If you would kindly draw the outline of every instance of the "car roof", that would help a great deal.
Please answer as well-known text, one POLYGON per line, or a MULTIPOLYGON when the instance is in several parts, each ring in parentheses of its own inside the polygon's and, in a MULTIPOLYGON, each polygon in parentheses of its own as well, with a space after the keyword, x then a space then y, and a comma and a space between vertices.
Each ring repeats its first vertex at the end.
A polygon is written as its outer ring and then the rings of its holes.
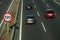
POLYGON ((46 9, 46 11, 53 11, 53 9, 46 9))
POLYGON ((30 17, 34 17, 34 14, 31 12, 29 12, 25 14, 27 15, 25 16, 30 17))
POLYGON ((46 9, 46 12, 49 13, 54 13, 54 10, 52 9, 46 9))

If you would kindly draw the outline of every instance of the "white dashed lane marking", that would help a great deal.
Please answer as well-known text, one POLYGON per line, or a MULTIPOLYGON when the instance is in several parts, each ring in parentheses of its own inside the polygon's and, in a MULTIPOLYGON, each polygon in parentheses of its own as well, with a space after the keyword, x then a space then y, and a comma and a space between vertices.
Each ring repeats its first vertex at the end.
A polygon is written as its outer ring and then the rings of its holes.
POLYGON ((34 7, 37 8, 37 7, 34 3, 34 7))
POLYGON ((42 26, 44 31, 46 32, 46 29, 43 22, 41 22, 42 26))
POLYGON ((39 12, 37 10, 37 15, 40 16, 39 12))

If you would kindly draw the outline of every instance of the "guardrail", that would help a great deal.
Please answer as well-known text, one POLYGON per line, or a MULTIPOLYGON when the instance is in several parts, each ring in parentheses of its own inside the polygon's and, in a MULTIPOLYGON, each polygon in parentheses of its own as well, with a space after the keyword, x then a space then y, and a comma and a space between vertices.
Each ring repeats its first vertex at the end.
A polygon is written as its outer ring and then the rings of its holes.
MULTIPOLYGON (((6 21, 5 23, 3 18, 0 24, 0 39, 2 35, 5 27, 6 27, 6 21), (3 26, 3 24, 4 24, 4 25, 3 26)), ((10 13, 15 2, 15 0, 12 0, 11 4, 10 4, 8 9, 7 12, 9 11, 10 13)))
MULTIPOLYGON (((14 40, 16 30, 15 25, 12 30, 11 37, 11 39, 9 40, 14 40)), ((16 23, 17 15, 19 14, 17 14, 19 6, 20 0, 17 1, 19 1, 17 9, 15 18, 14 23, 16 23)))

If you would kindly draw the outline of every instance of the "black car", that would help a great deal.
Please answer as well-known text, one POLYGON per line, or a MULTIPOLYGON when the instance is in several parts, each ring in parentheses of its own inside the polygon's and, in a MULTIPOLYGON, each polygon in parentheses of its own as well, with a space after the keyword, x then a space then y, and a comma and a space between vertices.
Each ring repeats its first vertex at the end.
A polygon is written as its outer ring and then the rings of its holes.
POLYGON ((2 2, 2 0, 0 0, 0 5, 2 2))
POLYGON ((26 4, 26 8, 27 10, 31 10, 32 8, 32 4, 26 4))

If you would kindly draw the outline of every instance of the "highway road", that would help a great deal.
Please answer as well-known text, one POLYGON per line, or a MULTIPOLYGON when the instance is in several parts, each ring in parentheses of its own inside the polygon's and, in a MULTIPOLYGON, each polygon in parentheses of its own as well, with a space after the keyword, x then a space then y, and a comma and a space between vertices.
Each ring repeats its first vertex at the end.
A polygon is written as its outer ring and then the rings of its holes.
POLYGON ((51 8, 55 11, 56 15, 55 19, 51 19, 49 20, 44 18, 43 21, 44 19, 44 24, 45 24, 47 29, 48 29, 52 36, 53 40, 60 40, 60 30, 59 32, 60 28, 60 15, 59 17, 60 13, 59 9, 60 11, 60 6, 58 5, 54 2, 52 1, 54 0, 48 0, 50 1, 46 0, 46 3, 50 6, 46 8, 51 8))
POLYGON ((0 5, 0 21, 1 23, 3 13, 6 12, 12 0, 1 0, 0 5))
POLYGON ((60 6, 56 4, 55 2, 53 2, 53 0, 45 0, 45 2, 43 2, 44 0, 23 0, 21 1, 21 5, 19 6, 19 9, 18 9, 18 14, 20 14, 18 15, 17 23, 21 25, 19 25, 20 27, 19 26, 20 30, 19 31, 16 30, 16 34, 15 34, 16 36, 15 36, 15 40, 60 40, 60 31, 59 30, 60 30, 60 16, 59 16, 60 14, 59 13, 60 13, 59 9, 60 10, 60 6), (36 24, 29 25, 25 24, 25 19, 26 19, 26 13, 31 12, 35 15, 36 24), (52 8, 55 12, 56 13, 56 17, 54 19, 48 19, 44 17, 44 14, 45 14, 47 8, 48 9, 48 8, 52 8), (25 7, 26 5, 25 5, 27 3, 28 4, 28 3, 32 3, 32 7, 34 8, 32 10, 26 10, 26 8, 25 7), (20 39, 17 39, 19 34, 18 33, 19 33, 19 31, 20 31, 20 36, 19 37, 20 39), (22 5, 22 1, 23 1, 23 5, 22 5), (23 7, 20 7, 20 6, 23 6, 23 7), (19 16, 19 15, 21 15, 21 16, 19 16), (20 18, 20 17, 22 17, 20 18), (22 20, 20 21, 20 20, 22 20), (23 9, 23 10, 22 10, 23 9), (21 10, 22 10, 22 11, 21 10), (22 14, 22 15, 21 15, 22 14), (22 21, 22 22, 21 21, 22 21))
POLYGON ((41 1, 37 0, 35 0, 33 3, 33 0, 27 0, 23 2, 23 17, 22 21, 23 19, 22 24, 22 40, 52 40, 52 37, 50 33, 45 31, 47 31, 47 30, 43 28, 45 28, 42 20, 44 18, 41 16, 40 15, 44 14, 40 12, 44 12, 45 8, 43 5, 42 1, 40 0, 41 1), (29 12, 33 12, 35 16, 36 24, 32 25, 26 25, 25 23, 26 13, 28 13, 29 12), (26 10, 25 7, 26 6, 25 3, 28 3, 31 2, 33 6, 33 9, 30 11, 26 10), (42 7, 42 8, 41 9, 41 7, 42 7))
POLYGON ((60 6, 58 5, 54 2, 52 1, 54 0, 45 0, 45 2, 41 1, 43 0, 38 1, 40 0, 37 0, 38 3, 36 3, 38 7, 38 10, 41 16, 41 18, 45 26, 45 28, 48 30, 46 32, 48 33, 49 32, 51 37, 53 38, 50 40, 60 40, 60 34, 59 36, 60 32, 59 29, 60 31, 60 15, 59 17, 60 13, 59 9, 60 11, 60 6), (48 19, 44 18, 45 11, 47 8, 51 8, 55 11, 56 15, 55 19, 48 19), (39 5, 41 6, 38 6, 39 5))

